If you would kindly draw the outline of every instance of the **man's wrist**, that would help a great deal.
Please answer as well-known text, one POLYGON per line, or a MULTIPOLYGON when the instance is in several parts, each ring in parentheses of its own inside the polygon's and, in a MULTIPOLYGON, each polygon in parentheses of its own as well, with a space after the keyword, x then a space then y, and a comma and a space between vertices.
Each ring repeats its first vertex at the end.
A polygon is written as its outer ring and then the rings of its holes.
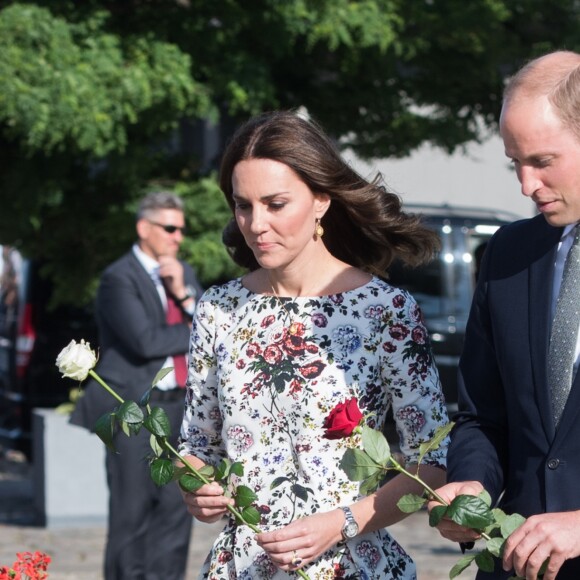
POLYGON ((186 286, 185 290, 182 296, 178 296, 175 298, 177 303, 179 304, 183 304, 184 303, 188 300, 193 299, 195 296, 195 290, 190 286, 186 286))

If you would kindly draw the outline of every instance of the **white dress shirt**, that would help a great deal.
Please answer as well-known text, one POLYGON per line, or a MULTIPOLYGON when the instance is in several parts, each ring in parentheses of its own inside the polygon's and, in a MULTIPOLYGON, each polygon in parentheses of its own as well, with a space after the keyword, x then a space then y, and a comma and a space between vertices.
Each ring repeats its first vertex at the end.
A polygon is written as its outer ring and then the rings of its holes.
MULTIPOLYGON (((167 299, 164 287, 161 279, 159 275, 159 263, 151 257, 144 253, 136 243, 132 249, 136 257, 150 277, 154 283, 165 311, 167 310, 167 299)), ((177 387, 177 382, 175 377, 175 373, 171 370, 161 381, 156 384, 156 387, 161 390, 169 390, 177 387)), ((174 367, 173 357, 168 357, 161 368, 174 367)))

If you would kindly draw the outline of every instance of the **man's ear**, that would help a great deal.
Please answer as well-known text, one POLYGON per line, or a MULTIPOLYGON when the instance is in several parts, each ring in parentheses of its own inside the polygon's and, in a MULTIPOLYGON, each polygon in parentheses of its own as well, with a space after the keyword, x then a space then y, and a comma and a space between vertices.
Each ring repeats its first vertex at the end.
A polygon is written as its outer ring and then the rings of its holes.
POLYGON ((139 239, 146 239, 150 230, 151 224, 147 220, 143 219, 139 219, 136 223, 136 228, 137 234, 139 239))

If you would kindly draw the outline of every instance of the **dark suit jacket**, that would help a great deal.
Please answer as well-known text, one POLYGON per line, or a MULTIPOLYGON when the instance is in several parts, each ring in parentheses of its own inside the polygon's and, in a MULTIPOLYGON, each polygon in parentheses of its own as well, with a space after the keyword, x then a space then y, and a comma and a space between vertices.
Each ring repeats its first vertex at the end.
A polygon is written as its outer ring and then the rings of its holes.
MULTIPOLYGON (((102 276, 96 299, 96 316, 99 334, 99 359, 96 370, 103 380, 116 390, 122 398, 137 401, 150 386, 152 381, 170 355, 188 353, 190 330, 187 324, 167 325, 165 317, 165 312, 154 283, 131 250, 108 267, 102 276)), ((98 418, 118 405, 117 401, 92 379, 87 385, 84 396, 80 399, 71 417, 71 423, 83 426, 92 431, 98 418)), ((193 285, 201 295, 201 289, 190 266, 183 263, 186 284, 193 285)))
MULTIPOLYGON (((532 514, 580 509, 580 377, 576 377, 557 432, 553 424, 550 395, 547 382, 547 356, 551 324, 550 316, 554 265, 562 229, 550 226, 542 215, 504 227, 497 232, 487 247, 468 323, 464 348, 459 367, 459 412, 448 457, 449 481, 479 480, 496 501, 504 491, 499 504, 509 513, 532 514)), ((557 579, 580 579, 580 562, 576 559, 567 562, 557 579)))

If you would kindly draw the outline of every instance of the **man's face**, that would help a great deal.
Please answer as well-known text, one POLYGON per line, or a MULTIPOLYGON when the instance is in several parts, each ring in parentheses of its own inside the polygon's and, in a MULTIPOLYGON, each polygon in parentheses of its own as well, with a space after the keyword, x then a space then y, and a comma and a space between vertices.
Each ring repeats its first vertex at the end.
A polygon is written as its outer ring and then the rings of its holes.
POLYGON ((165 256, 176 257, 181 243, 183 239, 183 230, 185 223, 183 211, 172 209, 160 209, 148 218, 143 218, 137 222, 137 230, 139 238, 139 246, 145 253, 158 261, 160 256, 165 256), (177 228, 171 233, 163 229, 168 226, 177 228))
POLYGON ((506 155, 514 164, 523 195, 531 198, 535 203, 538 210, 552 226, 560 227, 580 221, 580 141, 571 130, 565 127, 546 97, 542 96, 528 97, 520 97, 516 96, 504 104, 500 120, 500 130, 504 143, 506 155))

